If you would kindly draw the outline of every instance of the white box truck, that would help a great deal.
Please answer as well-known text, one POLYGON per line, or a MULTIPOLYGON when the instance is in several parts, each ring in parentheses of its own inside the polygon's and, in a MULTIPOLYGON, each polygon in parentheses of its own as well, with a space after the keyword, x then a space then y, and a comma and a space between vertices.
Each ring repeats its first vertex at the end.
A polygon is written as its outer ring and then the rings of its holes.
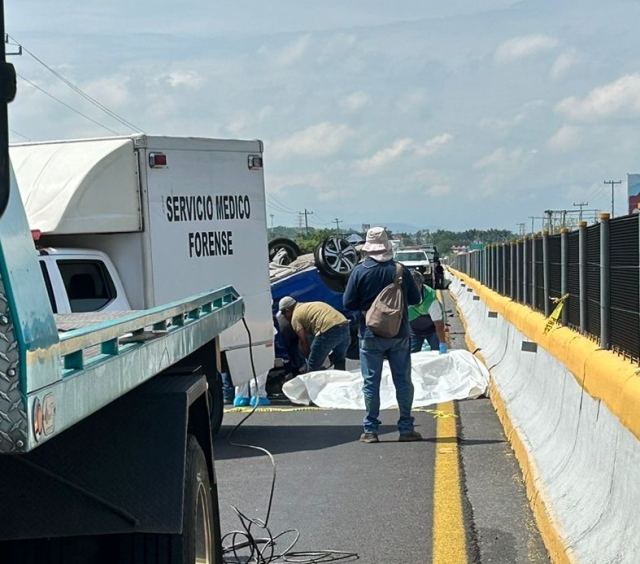
MULTIPOLYGON (((252 341, 252 352, 257 376, 273 369, 274 357, 264 179, 262 162, 263 148, 262 142, 135 135, 126 137, 45 142, 13 145, 9 151, 29 223, 37 241, 41 267, 54 312, 60 314, 96 311, 101 313, 147 309, 226 285, 233 285, 243 298, 252 341)), ((253 377, 247 332, 239 323, 221 334, 222 367, 230 373, 235 386, 247 382, 253 377)), ((211 385, 214 407, 211 424, 217 429, 222 417, 222 389, 219 376, 211 385)))

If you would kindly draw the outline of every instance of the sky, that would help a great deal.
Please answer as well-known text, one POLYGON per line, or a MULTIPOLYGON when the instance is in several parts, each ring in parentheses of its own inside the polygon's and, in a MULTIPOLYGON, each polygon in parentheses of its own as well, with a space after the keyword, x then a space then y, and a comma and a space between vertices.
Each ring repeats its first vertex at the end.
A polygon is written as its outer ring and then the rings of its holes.
MULTIPOLYGON (((623 180, 616 188, 615 216, 626 211, 626 174, 640 172, 640 74, 639 39, 640 2, 628 0, 481 0, 325 0, 321 3, 304 0, 241 1, 95 0, 5 0, 7 31, 13 40, 110 110, 147 134, 252 139, 263 140, 268 213, 275 225, 297 225, 300 211, 309 210, 311 227, 374 225, 404 224, 419 229, 518 229, 523 222, 527 231, 546 209, 579 209, 573 204, 589 202, 587 208, 611 212, 611 189, 604 180, 623 180)), ((18 94, 9 111, 12 142, 107 136, 134 132, 82 98, 26 52, 9 58, 19 72, 18 94), (89 117, 80 116, 33 85, 89 117)))

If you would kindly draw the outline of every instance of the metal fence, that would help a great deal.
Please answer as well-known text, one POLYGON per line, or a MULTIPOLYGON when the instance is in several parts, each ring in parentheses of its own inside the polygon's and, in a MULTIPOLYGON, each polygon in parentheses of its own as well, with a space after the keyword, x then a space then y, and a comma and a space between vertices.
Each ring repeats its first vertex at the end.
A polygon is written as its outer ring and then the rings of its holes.
POLYGON ((469 275, 499 293, 539 311, 548 316, 554 308, 553 299, 569 294, 562 311, 562 324, 598 341, 602 349, 612 349, 640 362, 640 215, 626 216, 610 220, 607 214, 602 214, 600 223, 588 227, 583 222, 577 231, 562 230, 561 234, 528 237, 516 242, 488 246, 484 250, 456 256, 452 263, 453 267, 469 275))

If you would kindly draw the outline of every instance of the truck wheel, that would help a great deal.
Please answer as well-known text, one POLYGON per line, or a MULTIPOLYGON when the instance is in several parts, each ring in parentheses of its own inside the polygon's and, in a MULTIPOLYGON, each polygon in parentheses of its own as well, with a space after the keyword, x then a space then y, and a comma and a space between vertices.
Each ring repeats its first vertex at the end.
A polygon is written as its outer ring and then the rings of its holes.
POLYGON ((199 444, 194 436, 189 434, 187 444, 184 489, 183 522, 183 531, 181 535, 176 535, 173 540, 182 545, 181 556, 170 564, 222 564, 221 543, 217 495, 214 503, 214 499, 209 477, 209 471, 204 454, 199 444))
MULTIPOLYGON (((118 551, 117 557, 104 551, 100 560, 96 560, 95 564, 117 563, 122 564, 223 564, 216 485, 211 488, 207 463, 203 452, 194 435, 189 435, 187 439, 184 482, 183 521, 183 530, 181 534, 121 534, 119 546, 113 546, 113 542, 106 548, 118 551)), ((85 560, 72 560, 84 564, 85 560)))
POLYGON ((219 431, 222 423, 224 412, 224 401, 222 377, 220 373, 217 371, 215 377, 209 380, 209 397, 210 407, 209 405, 210 418, 211 436, 215 437, 219 431))

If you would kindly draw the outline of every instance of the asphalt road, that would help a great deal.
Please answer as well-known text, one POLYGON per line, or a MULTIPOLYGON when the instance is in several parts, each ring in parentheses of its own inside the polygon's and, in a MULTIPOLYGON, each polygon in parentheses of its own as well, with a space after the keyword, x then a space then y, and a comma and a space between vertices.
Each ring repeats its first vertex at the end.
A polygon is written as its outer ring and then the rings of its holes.
MULTIPOLYGON (((443 517, 447 504, 433 506, 435 454, 448 442, 455 441, 459 445, 462 500, 467 562, 507 564, 548 561, 525 496, 519 469, 488 399, 457 402, 458 437, 446 437, 436 440, 436 419, 427 412, 415 412, 417 428, 425 439, 418 443, 398 443, 395 425, 397 411, 384 411, 380 444, 360 444, 362 412, 326 410, 257 412, 234 434, 234 441, 266 448, 273 454, 278 472, 268 526, 273 536, 293 528, 299 530, 300 538, 294 550, 307 551, 334 550, 358 553, 360 563, 373 564, 433 563, 433 537, 434 521, 443 517)), ((231 506, 235 506, 249 518, 265 520, 273 471, 269 457, 262 452, 229 445, 226 440, 229 432, 246 414, 227 413, 215 449, 223 534, 242 529, 241 522, 231 506)), ((450 320, 454 348, 464 347, 464 333, 456 317, 450 320)), ((279 548, 284 550, 293 536, 284 536, 279 548)), ((255 529, 255 537, 267 536, 263 530, 255 529)), ((451 300, 447 298, 447 308, 453 308, 451 300)))

